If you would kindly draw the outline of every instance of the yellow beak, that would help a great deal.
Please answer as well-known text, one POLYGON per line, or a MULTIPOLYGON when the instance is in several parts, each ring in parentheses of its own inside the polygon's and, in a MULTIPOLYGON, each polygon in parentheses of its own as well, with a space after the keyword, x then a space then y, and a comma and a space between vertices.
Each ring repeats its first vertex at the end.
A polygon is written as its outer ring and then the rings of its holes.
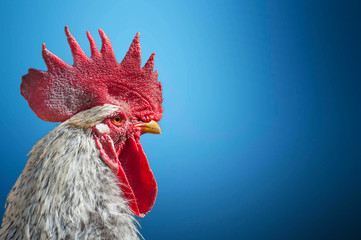
POLYGON ((135 125, 135 128, 140 130, 141 134, 147 133, 158 134, 162 134, 161 129, 157 122, 156 122, 153 120, 147 123, 144 123, 135 125))

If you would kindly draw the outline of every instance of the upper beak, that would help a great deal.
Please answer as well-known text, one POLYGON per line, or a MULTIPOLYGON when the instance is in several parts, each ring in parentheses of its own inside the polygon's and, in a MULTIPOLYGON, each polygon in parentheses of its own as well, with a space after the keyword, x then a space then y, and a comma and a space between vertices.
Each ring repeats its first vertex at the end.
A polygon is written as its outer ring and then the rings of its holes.
POLYGON ((148 133, 157 134, 161 134, 161 129, 157 122, 156 122, 153 120, 149 121, 151 122, 138 124, 134 126, 135 128, 140 130, 141 134, 148 133))

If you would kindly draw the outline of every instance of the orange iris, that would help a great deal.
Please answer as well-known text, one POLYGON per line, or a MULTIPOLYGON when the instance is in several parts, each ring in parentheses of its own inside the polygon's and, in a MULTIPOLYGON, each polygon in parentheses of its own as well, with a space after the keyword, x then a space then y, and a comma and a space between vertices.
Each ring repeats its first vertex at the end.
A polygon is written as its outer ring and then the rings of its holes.
POLYGON ((112 119, 113 123, 117 124, 115 125, 120 125, 122 122, 122 118, 119 116, 114 117, 112 119))

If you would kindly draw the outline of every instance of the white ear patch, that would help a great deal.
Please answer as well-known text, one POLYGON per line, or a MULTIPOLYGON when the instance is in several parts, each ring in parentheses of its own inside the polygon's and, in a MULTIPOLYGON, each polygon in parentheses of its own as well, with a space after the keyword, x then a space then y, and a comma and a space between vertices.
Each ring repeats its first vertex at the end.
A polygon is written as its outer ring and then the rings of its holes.
POLYGON ((105 124, 104 123, 100 123, 96 125, 97 130, 101 133, 103 134, 106 133, 110 133, 110 131, 109 127, 105 124))

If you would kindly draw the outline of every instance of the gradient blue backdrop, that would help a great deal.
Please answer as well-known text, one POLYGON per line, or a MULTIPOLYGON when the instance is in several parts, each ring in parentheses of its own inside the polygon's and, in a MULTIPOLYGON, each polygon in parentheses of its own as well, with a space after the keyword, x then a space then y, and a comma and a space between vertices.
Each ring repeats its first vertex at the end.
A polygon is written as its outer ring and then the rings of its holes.
POLYGON ((102 28, 112 41, 118 60, 122 60, 136 32, 141 32, 143 65, 152 52, 156 51, 156 68, 164 88, 164 117, 160 122, 163 132, 161 136, 147 135, 142 137, 142 143, 158 182, 159 190, 157 201, 151 213, 140 221, 145 239, 361 239, 361 191, 360 110, 361 26, 360 7, 353 1, 263 1, 84 1, 4 1, 0 9, 1 22, 0 95, 1 116, 0 121, 1 136, 0 201, 3 206, 7 194, 24 167, 27 153, 36 142, 57 124, 44 122, 37 118, 19 92, 21 77, 29 67, 46 70, 41 55, 41 43, 46 42, 48 49, 71 64, 72 60, 63 29, 66 24, 86 52, 90 53, 85 31, 89 30, 100 44, 97 28, 102 28))

